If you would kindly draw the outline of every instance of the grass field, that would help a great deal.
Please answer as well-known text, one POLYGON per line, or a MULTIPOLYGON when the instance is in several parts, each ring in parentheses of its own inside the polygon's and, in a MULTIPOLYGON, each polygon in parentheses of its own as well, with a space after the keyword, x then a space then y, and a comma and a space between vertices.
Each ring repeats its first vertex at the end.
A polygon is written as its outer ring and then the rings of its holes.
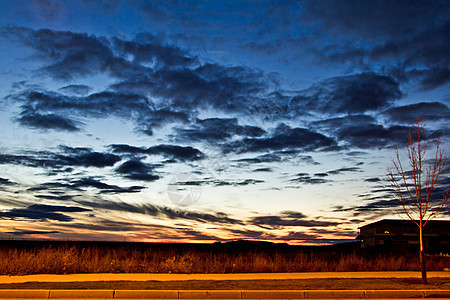
MULTIPOLYGON (((357 250, 351 251, 267 251, 255 249, 199 250, 178 247, 152 248, 134 247, 132 243, 128 245, 110 248, 96 245, 91 246, 61 245, 57 246, 17 248, 0 246, 0 275, 54 274, 91 273, 238 273, 273 272, 368 271, 411 271, 420 269, 417 256, 411 253, 404 254, 383 254, 365 253, 357 250)), ((442 270, 450 267, 450 257, 435 255, 427 258, 428 270, 442 270)))

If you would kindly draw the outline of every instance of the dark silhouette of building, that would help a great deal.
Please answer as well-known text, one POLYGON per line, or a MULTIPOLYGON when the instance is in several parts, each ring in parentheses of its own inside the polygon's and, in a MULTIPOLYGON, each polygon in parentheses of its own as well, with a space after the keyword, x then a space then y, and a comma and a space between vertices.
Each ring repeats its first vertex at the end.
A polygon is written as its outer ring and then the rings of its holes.
MULTIPOLYGON (((359 233, 358 237, 362 248, 371 248, 373 247, 390 250, 399 249, 419 250, 419 227, 410 220, 402 220, 384 219, 382 220, 359 227, 359 233)), ((450 220, 431 220, 425 225, 423 234, 424 246, 424 251, 438 253, 449 253, 450 247, 450 220)))

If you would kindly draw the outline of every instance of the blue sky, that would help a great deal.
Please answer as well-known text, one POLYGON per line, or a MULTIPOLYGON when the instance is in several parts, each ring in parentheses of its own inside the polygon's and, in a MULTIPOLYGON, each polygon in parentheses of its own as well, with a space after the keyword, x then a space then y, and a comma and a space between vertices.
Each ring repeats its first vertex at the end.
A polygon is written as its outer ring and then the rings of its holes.
MULTIPOLYGON (((385 175, 397 146, 403 154, 408 130, 419 115, 425 121, 427 138, 431 146, 440 136, 443 148, 448 154, 450 117, 449 70, 449 45, 450 7, 446 1, 245 1, 0 1, 0 127, 0 200, 1 236, 34 238, 204 242, 250 239, 295 243, 329 243, 356 238, 358 226, 381 218, 400 217, 385 175)), ((447 188, 450 176, 444 173, 439 189, 447 188)))

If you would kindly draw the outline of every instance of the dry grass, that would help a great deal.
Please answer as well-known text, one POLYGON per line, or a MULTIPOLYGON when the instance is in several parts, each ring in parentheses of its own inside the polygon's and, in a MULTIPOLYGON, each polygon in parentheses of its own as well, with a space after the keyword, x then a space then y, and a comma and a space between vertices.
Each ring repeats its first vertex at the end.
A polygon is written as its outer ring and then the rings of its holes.
MULTIPOLYGON (((131 249, 131 247, 123 247, 112 249, 97 246, 87 247, 64 246, 24 249, 0 248, 0 275, 52 274, 87 273, 237 273, 260 272, 291 272, 320 271, 389 271, 420 270, 416 255, 371 254, 330 252, 317 253, 309 252, 284 253, 253 251, 232 252, 228 251, 201 251, 169 249, 131 249)), ((441 270, 450 267, 450 256, 429 256, 427 262, 428 270, 441 270)))

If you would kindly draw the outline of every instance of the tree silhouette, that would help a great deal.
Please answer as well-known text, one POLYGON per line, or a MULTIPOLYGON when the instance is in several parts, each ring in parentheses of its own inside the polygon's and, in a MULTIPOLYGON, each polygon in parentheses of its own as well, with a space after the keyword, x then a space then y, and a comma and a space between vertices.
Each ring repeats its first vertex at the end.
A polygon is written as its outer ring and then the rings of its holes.
POLYGON ((409 132, 408 137, 407 156, 410 168, 406 171, 403 167, 398 149, 396 149, 396 158, 393 160, 394 170, 388 168, 387 175, 393 189, 395 197, 402 209, 404 214, 419 227, 420 251, 420 260, 423 284, 427 284, 426 266, 423 242, 423 230, 428 221, 436 217, 445 209, 449 194, 450 185, 442 192, 442 196, 437 194, 438 180, 441 174, 445 171, 446 157, 444 152, 440 147, 440 140, 438 139, 436 143, 436 152, 433 158, 427 160, 426 155, 428 146, 428 142, 424 142, 424 124, 422 120, 418 119, 409 132))

